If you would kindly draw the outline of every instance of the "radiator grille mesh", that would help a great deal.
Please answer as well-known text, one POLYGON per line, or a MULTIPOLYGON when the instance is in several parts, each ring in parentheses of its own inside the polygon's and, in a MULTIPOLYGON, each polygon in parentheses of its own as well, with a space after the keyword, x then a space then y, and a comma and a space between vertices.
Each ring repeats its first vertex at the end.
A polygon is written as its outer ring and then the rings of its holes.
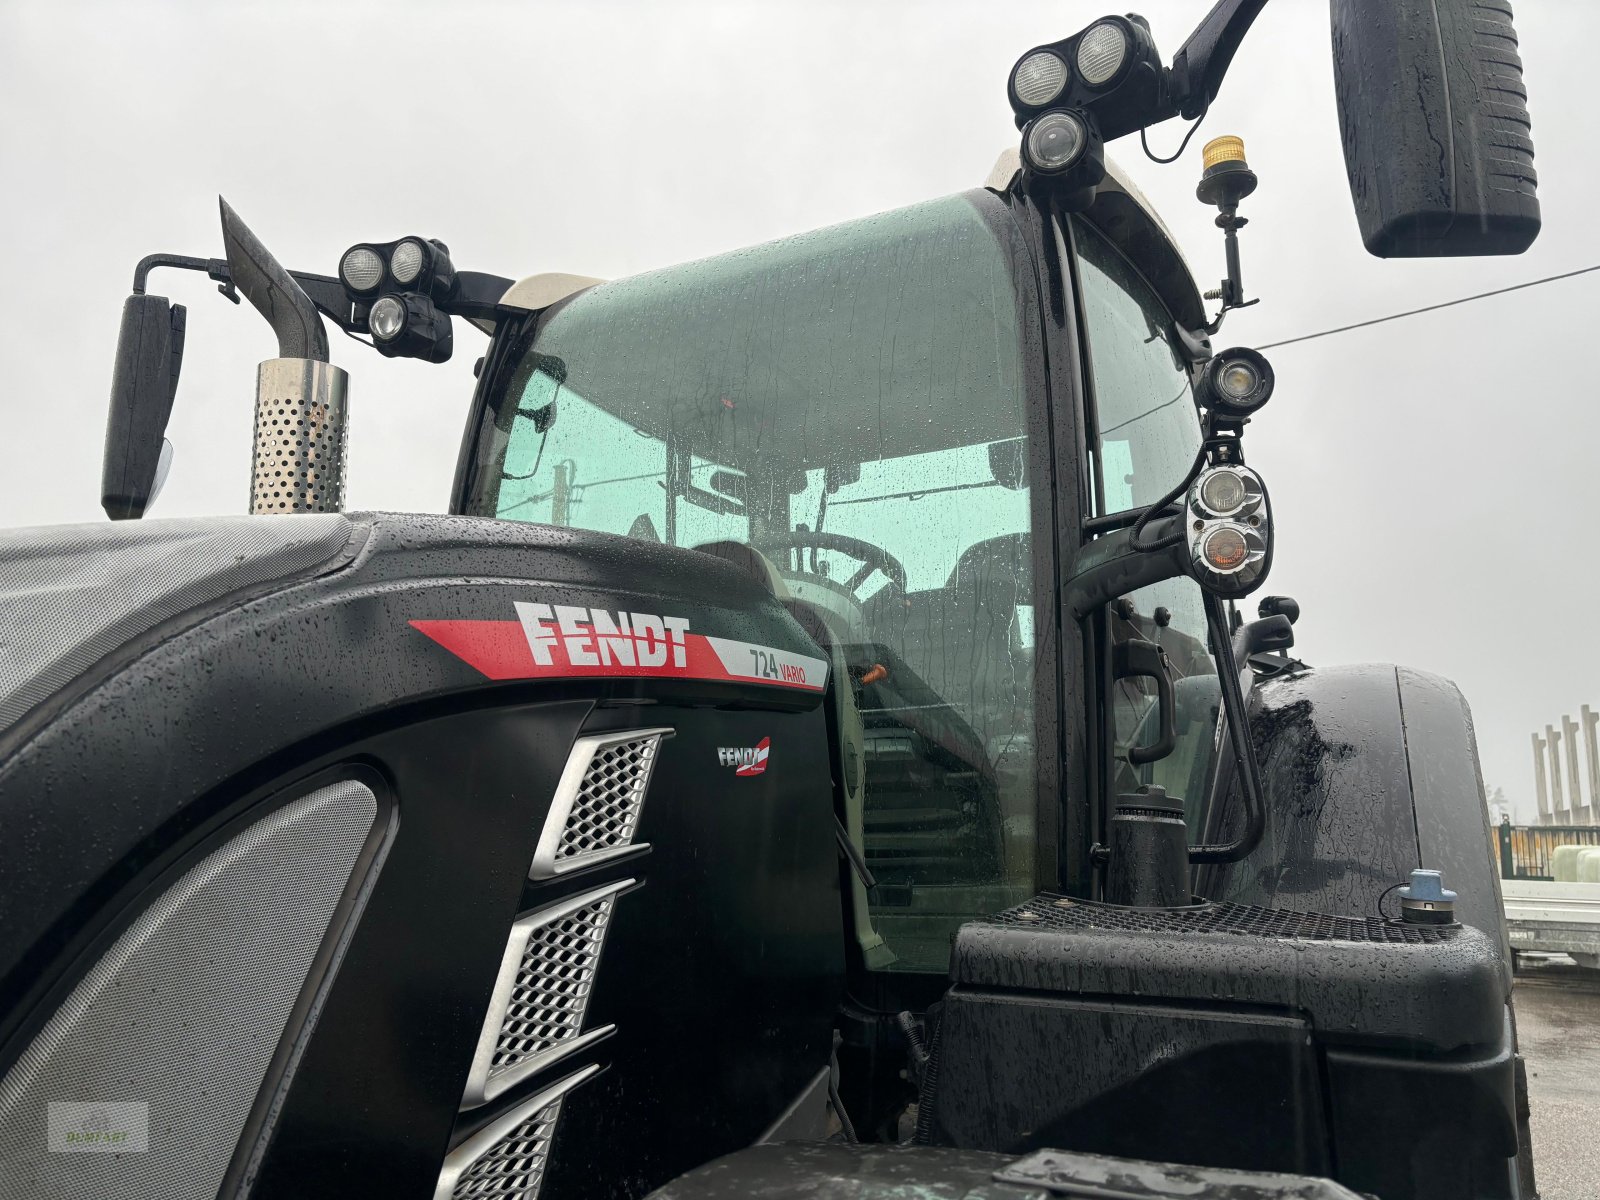
POLYGON ((632 841, 637 820, 662 736, 656 733, 601 747, 594 755, 586 771, 556 849, 556 860, 570 859, 585 854, 627 845, 632 841))
POLYGON ((215 1197, 248 1115, 377 813, 375 794, 357 781, 343 781, 325 787, 260 818, 173 881, 104 953, 58 1008, 0 1084, 0 1200, 56 1196, 94 1197, 98 1200, 204 1200, 215 1197), (142 1105, 149 1143, 144 1153, 49 1153, 46 1138, 52 1100, 142 1105))
POLYGON ((1411 924, 1378 917, 1349 917, 1230 903, 1207 903, 1186 908, 1165 910, 1128 908, 1099 904, 1046 894, 988 919, 987 924, 1071 931, 1106 930, 1124 932, 1220 934, 1272 938, 1425 944, 1448 941, 1459 933, 1460 926, 1411 924))
POLYGON ((490 1078, 572 1037, 580 1032, 606 927, 615 899, 608 895, 572 913, 531 931, 491 1062, 490 1078))
POLYGON ((450 1194, 453 1200, 532 1200, 537 1194, 543 1179, 550 1143, 559 1114, 560 1098, 535 1112, 475 1161, 459 1177, 450 1194))

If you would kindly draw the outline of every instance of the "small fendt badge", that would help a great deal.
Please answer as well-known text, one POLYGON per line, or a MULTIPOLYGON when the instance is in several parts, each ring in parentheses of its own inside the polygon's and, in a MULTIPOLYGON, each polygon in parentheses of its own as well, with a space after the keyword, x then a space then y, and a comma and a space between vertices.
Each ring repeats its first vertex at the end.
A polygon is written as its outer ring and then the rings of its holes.
POLYGON ((734 767, 736 776, 756 776, 764 773, 767 767, 771 739, 764 737, 756 746, 743 748, 719 747, 717 752, 720 765, 734 767))

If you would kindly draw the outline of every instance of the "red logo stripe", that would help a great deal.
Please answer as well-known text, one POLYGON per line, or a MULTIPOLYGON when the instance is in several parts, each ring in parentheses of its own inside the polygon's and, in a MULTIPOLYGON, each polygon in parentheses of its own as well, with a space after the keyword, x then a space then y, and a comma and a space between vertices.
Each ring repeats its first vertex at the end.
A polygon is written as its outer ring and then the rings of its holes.
POLYGON ((703 635, 690 632, 685 634, 683 666, 674 665, 670 651, 664 665, 644 666, 613 661, 587 665, 558 661, 543 666, 534 660, 523 625, 518 620, 412 620, 408 624, 492 680, 548 678, 682 678, 749 683, 814 692, 822 691, 820 687, 773 678, 758 679, 731 674, 703 635))

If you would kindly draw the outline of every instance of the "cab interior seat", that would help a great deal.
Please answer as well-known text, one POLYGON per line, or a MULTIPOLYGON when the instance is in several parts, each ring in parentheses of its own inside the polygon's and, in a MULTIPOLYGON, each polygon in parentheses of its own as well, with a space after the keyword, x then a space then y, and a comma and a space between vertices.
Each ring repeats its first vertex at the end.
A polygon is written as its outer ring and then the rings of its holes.
POLYGON ((886 644, 890 645, 943 704, 949 705, 970 724, 987 750, 1017 732, 1031 733, 1032 657, 1020 636, 1018 608, 1032 604, 1027 582, 1030 572, 1018 566, 1029 562, 1031 543, 1029 534, 1011 534, 975 543, 962 553, 943 587, 902 594, 884 588, 868 602, 868 624, 886 644))

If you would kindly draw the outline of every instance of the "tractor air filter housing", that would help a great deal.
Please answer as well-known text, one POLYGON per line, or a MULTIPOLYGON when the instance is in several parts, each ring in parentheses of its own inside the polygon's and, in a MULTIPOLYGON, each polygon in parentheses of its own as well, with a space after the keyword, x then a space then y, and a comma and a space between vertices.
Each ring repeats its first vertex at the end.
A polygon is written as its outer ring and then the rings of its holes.
POLYGON ((1210 903, 1166 911, 1120 907, 1047 894, 959 931, 923 1096, 925 1140, 964 1148, 1019 1153, 1045 1148, 1137 1156, 1160 1161, 1330 1176, 1352 1189, 1394 1200, 1512 1197, 1516 1142, 1508 975, 1497 944, 1476 929, 1210 903))

